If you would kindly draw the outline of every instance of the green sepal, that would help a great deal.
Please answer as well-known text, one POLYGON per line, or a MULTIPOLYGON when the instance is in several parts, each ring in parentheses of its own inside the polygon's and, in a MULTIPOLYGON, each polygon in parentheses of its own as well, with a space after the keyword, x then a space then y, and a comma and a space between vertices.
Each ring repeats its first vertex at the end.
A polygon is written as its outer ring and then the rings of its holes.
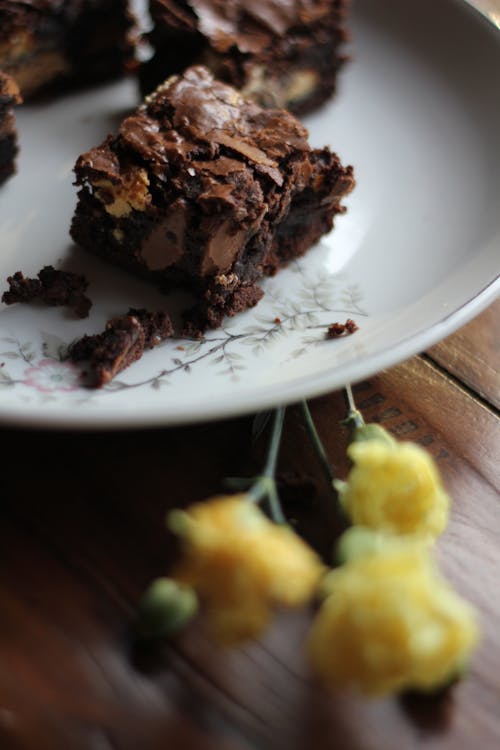
POLYGON ((351 408, 349 412, 345 419, 341 420, 340 424, 347 426, 353 429, 361 428, 365 424, 364 419, 361 413, 357 409, 351 408))
POLYGON ((382 441, 393 446, 396 441, 392 437, 382 426, 376 423, 369 423, 356 428, 353 432, 352 441, 357 442, 377 440, 382 441))
POLYGON ((182 510, 176 509, 169 512, 166 517, 166 524, 168 529, 178 536, 181 537, 185 535, 189 526, 192 522, 192 520, 189 516, 189 514, 182 510))
POLYGON ((367 555, 374 553, 383 548, 384 544, 384 537, 370 529, 362 526, 352 526, 341 535, 337 542, 335 552, 335 558, 338 564, 343 564, 367 555))
POLYGON ((458 682, 460 682, 466 675, 468 667, 468 659, 462 659, 455 667, 449 675, 441 683, 427 687, 413 687, 406 691, 405 694, 409 693, 425 699, 435 700, 448 694, 458 682))
POLYGON ((164 577, 155 580, 146 591, 139 605, 139 615, 137 630, 139 637, 146 639, 153 639, 168 636, 185 626, 195 615, 198 609, 198 602, 196 594, 193 589, 168 578, 164 577))

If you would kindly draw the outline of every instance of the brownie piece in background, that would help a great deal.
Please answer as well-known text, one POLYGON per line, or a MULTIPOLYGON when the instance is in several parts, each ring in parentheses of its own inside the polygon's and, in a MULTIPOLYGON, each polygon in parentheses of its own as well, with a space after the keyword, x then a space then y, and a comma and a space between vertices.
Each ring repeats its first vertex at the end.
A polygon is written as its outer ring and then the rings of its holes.
POLYGON ((64 83, 87 83, 115 77, 123 73, 124 67, 133 57, 133 34, 134 24, 127 5, 127 0, 0 0, 0 68, 14 77, 25 99, 42 91, 52 90, 64 83))
POLYGON ((153 57, 140 69, 143 92, 148 93, 168 75, 181 72, 189 65, 202 64, 208 67, 217 78, 233 85, 262 106, 283 107, 300 114, 314 110, 334 93, 337 73, 345 59, 344 45, 347 40, 346 21, 349 0, 186 0, 150 0, 150 10, 154 26, 149 38, 154 51, 153 57))
POLYGON ((256 303, 263 293, 256 283, 264 274, 271 274, 293 257, 300 255, 332 228, 334 215, 343 210, 339 201, 354 187, 352 167, 344 167, 330 149, 310 149, 305 128, 287 111, 260 107, 229 86, 215 80, 207 69, 197 66, 164 82, 134 114, 123 120, 118 133, 79 158, 75 166, 76 182, 81 188, 71 230, 73 239, 86 249, 158 283, 184 287, 193 291, 199 301, 191 316, 190 333, 220 325, 224 315, 231 315, 256 303))
POLYGON ((15 158, 18 152, 17 135, 13 107, 21 102, 21 98, 19 94, 19 90, 12 78, 0 71, 0 184, 15 172, 15 158))

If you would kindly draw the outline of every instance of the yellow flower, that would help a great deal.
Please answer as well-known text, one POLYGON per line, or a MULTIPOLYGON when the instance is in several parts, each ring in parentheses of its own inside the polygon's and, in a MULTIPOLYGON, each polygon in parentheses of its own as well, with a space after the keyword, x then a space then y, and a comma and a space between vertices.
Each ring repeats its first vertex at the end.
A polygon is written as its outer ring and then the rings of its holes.
POLYGON ((442 486, 437 469, 430 455, 421 447, 413 443, 398 443, 393 440, 370 439, 365 441, 351 443, 347 451, 354 464, 349 474, 347 483, 337 482, 342 506, 353 523, 398 534, 416 534, 430 538, 436 538, 446 527, 449 509, 449 498, 442 486))
POLYGON ((426 691, 439 687, 459 674, 479 636, 473 609, 457 595, 438 574, 431 558, 422 544, 389 537, 382 544, 379 537, 371 552, 362 553, 328 575, 324 582, 328 595, 312 627, 308 645, 313 666, 324 682, 335 687, 350 686, 366 694, 380 695, 410 688, 426 691))
POLYGON ((324 568, 316 554, 289 528, 272 523, 245 494, 229 496, 220 496, 190 507, 185 512, 177 511, 171 516, 171 526, 181 537, 183 545, 183 558, 173 575, 176 579, 192 586, 205 604, 207 617, 216 638, 222 643, 231 644, 259 635, 268 624, 273 606, 300 606, 308 602, 314 593, 324 568))

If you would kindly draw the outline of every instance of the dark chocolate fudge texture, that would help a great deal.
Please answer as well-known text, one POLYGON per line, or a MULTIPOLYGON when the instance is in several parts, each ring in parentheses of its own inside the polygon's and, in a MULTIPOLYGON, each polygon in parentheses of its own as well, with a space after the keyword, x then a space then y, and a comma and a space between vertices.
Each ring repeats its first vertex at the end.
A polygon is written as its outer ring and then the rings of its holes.
POLYGON ((155 54, 141 68, 142 89, 146 94, 168 75, 181 72, 189 65, 202 64, 208 67, 216 77, 231 84, 263 106, 284 107, 296 113, 305 113, 319 106, 333 94, 339 69, 345 60, 345 44, 348 39, 347 26, 348 0, 150 0, 150 10, 154 25, 149 38, 155 54))
POLYGON ((260 108, 233 88, 218 81, 203 67, 192 67, 181 76, 173 76, 157 88, 133 114, 122 121, 118 133, 79 158, 75 168, 79 198, 71 229, 72 238, 82 247, 164 286, 180 286, 194 291, 198 301, 191 317, 191 332, 219 326, 224 315, 232 315, 256 303, 263 293, 256 282, 304 252, 332 227, 334 215, 343 210, 339 202, 354 187, 352 167, 344 167, 330 149, 311 149, 307 141, 307 130, 286 110, 260 108))
POLYGON ((49 306, 66 306, 72 309, 77 317, 83 318, 87 317, 93 302, 84 294, 88 286, 88 281, 83 275, 68 271, 57 270, 50 266, 46 266, 37 274, 37 278, 25 277, 20 270, 7 278, 9 289, 3 293, 1 301, 8 305, 19 303, 28 303, 40 301, 49 306))
POLYGON ((21 102, 21 98, 19 94, 19 89, 11 77, 0 71, 0 184, 15 172, 15 158, 18 152, 18 146, 13 107, 21 102))
POLYGON ((173 336, 173 327, 167 312, 150 312, 144 309, 131 309, 126 314, 108 321, 103 332, 95 335, 85 336, 75 342, 69 349, 69 358, 73 363, 85 362, 84 381, 88 387, 101 387, 110 381, 120 372, 142 357, 145 350, 154 348, 167 338, 173 336))
POLYGON ((87 83, 114 77, 122 73, 126 63, 131 60, 133 53, 133 20, 128 10, 127 0, 0 0, 0 68, 14 77, 24 98, 44 92, 56 90, 63 84, 68 85, 78 82, 87 83))

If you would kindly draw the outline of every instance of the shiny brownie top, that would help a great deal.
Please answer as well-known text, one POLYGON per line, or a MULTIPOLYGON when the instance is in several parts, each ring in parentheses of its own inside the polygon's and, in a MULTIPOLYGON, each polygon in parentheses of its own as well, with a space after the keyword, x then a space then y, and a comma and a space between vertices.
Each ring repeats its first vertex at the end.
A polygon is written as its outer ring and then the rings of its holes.
POLYGON ((245 99, 233 88, 215 80, 208 70, 199 65, 188 69, 182 76, 173 76, 155 90, 135 112, 121 123, 118 135, 110 138, 102 145, 81 156, 77 163, 77 174, 84 172, 87 178, 92 179, 104 177, 112 182, 119 181, 123 160, 128 158, 138 159, 159 175, 190 163, 193 169, 207 171, 220 178, 250 166, 257 172, 266 175, 279 186, 284 181, 279 167, 292 154, 308 153, 307 131, 294 117, 284 110, 266 110, 245 99))
POLYGON ((256 53, 268 45, 270 37, 285 37, 291 29, 329 22, 336 17, 338 21, 344 12, 345 0, 152 0, 152 10, 156 20, 163 16, 169 27, 187 30, 197 29, 205 38, 209 39, 213 48, 222 53, 229 51, 235 44, 241 52, 256 53))

